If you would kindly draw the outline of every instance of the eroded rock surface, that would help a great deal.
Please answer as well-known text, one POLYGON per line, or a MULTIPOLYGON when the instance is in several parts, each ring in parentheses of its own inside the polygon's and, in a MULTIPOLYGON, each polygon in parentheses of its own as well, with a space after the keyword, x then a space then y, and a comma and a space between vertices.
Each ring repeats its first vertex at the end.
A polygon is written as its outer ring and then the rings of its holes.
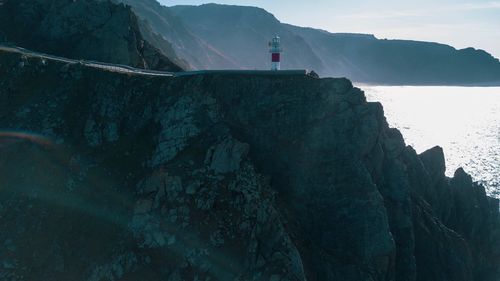
POLYGON ((178 78, 131 76, 50 61, 42 61, 17 54, 0 53, 0 205, 0 244, 0 280, 219 280, 353 280, 498 281, 500 258, 498 201, 487 197, 482 187, 460 169, 452 179, 445 177, 443 152, 437 147, 420 155, 405 144, 399 131, 388 127, 380 104, 367 102, 362 92, 345 79, 316 79, 308 76, 206 75, 178 78))

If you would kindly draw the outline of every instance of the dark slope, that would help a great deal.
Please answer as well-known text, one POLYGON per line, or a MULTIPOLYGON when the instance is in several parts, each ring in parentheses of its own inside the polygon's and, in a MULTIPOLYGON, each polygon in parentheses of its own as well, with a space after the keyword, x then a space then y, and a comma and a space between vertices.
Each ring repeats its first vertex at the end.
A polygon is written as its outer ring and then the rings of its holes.
MULTIPOLYGON (((472 49, 457 50, 449 46, 435 43, 398 40, 380 40, 371 35, 351 34, 334 34, 315 29, 298 27, 281 23, 265 10, 249 7, 208 4, 199 6, 178 6, 170 8, 194 34, 216 48, 227 57, 231 58, 238 66, 246 68, 268 68, 267 41, 277 33, 282 37, 285 51, 283 65, 284 69, 299 68, 311 68, 323 76, 336 76, 347 77, 358 82, 386 84, 436 84, 443 85, 452 84, 456 85, 471 84, 500 84, 500 62, 484 51, 472 49)), ((210 68, 214 69, 227 67, 220 64, 207 62, 210 68)))
POLYGON ((476 184, 460 169, 452 180, 444 176, 444 158, 439 147, 418 156, 412 148, 406 147, 400 133, 388 127, 380 104, 367 103, 362 92, 345 79, 315 79, 306 76, 206 75, 178 78, 134 76, 112 73, 75 64, 67 64, 0 52, 0 154, 0 238, 2 242, 0 280, 208 280, 238 280, 379 281, 396 280, 441 281, 496 281, 499 277, 500 249, 498 201, 487 197, 482 186, 476 184))
POLYGON ((4 35, 4 40, 29 49, 70 58, 92 60, 128 65, 136 67, 160 70, 177 71, 182 70, 175 62, 180 62, 175 56, 171 60, 145 40, 140 31, 136 16, 132 13, 130 9, 122 5, 115 5, 108 1, 90 0, 60 0, 56 1, 48 0, 5 0, 0 7, 0 30, 4 35))
MULTIPOLYGON (((209 69, 216 64, 220 68, 239 68, 238 64, 230 58, 221 53, 208 43, 201 39, 198 35, 193 33, 184 23, 184 22, 172 13, 169 8, 161 5, 155 0, 113 0, 116 2, 120 2, 131 6, 141 20, 141 26, 148 25, 157 34, 172 44, 172 47, 178 55, 187 61, 192 69, 209 69)), ((154 45, 161 49, 164 48, 160 41, 154 45)))

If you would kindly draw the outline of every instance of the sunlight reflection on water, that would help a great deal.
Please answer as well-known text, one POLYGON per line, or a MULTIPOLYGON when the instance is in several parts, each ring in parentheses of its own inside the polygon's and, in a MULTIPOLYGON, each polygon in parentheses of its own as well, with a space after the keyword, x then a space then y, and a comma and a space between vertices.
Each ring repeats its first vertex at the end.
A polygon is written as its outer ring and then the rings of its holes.
POLYGON ((365 91, 368 101, 378 101, 383 104, 386 118, 391 127, 396 127, 401 131, 407 144, 412 146, 420 153, 437 145, 443 147, 446 159, 447 175, 451 177, 457 168, 462 167, 477 181, 482 182, 487 188, 489 194, 500 198, 500 87, 483 88, 475 87, 391 86, 359 86, 365 91))

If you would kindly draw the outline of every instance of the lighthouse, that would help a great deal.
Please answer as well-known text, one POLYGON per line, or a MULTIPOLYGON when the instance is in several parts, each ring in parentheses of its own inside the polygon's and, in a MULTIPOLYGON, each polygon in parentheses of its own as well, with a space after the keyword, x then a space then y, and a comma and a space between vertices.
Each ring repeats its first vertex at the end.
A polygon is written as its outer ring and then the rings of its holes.
POLYGON ((272 66, 271 65, 271 70, 276 71, 280 70, 281 55, 282 51, 280 39, 281 38, 277 36, 272 39, 272 40, 269 44, 271 56, 272 66))

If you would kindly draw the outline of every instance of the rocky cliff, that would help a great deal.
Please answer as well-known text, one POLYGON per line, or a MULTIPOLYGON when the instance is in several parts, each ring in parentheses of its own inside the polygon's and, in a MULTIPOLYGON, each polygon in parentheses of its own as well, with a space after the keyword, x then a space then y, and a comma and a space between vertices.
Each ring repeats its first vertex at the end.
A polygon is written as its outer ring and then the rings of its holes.
POLYGON ((93 0, 4 0, 0 6, 0 42, 6 41, 32 50, 74 59, 80 59, 93 60, 155 70, 180 71, 185 64, 182 60, 178 59, 173 50, 167 53, 168 57, 164 55, 161 51, 144 39, 153 40, 168 51, 169 44, 164 40, 159 39, 152 33, 148 33, 147 26, 140 28, 136 17, 129 7, 114 4, 109 1, 93 0), (140 32, 145 32, 146 37, 140 32))
POLYGON ((460 169, 451 179, 444 176, 444 157, 441 149, 435 148, 420 155, 405 144, 399 131, 388 127, 380 104, 366 102, 363 92, 344 79, 317 79, 306 76, 211 74, 174 78, 119 74, 75 64, 68 64, 3 52, 0 56, 0 156, 0 241, 0 280, 305 280, 340 280, 497 281, 500 276, 500 222, 498 201, 487 197, 482 187, 460 169))

